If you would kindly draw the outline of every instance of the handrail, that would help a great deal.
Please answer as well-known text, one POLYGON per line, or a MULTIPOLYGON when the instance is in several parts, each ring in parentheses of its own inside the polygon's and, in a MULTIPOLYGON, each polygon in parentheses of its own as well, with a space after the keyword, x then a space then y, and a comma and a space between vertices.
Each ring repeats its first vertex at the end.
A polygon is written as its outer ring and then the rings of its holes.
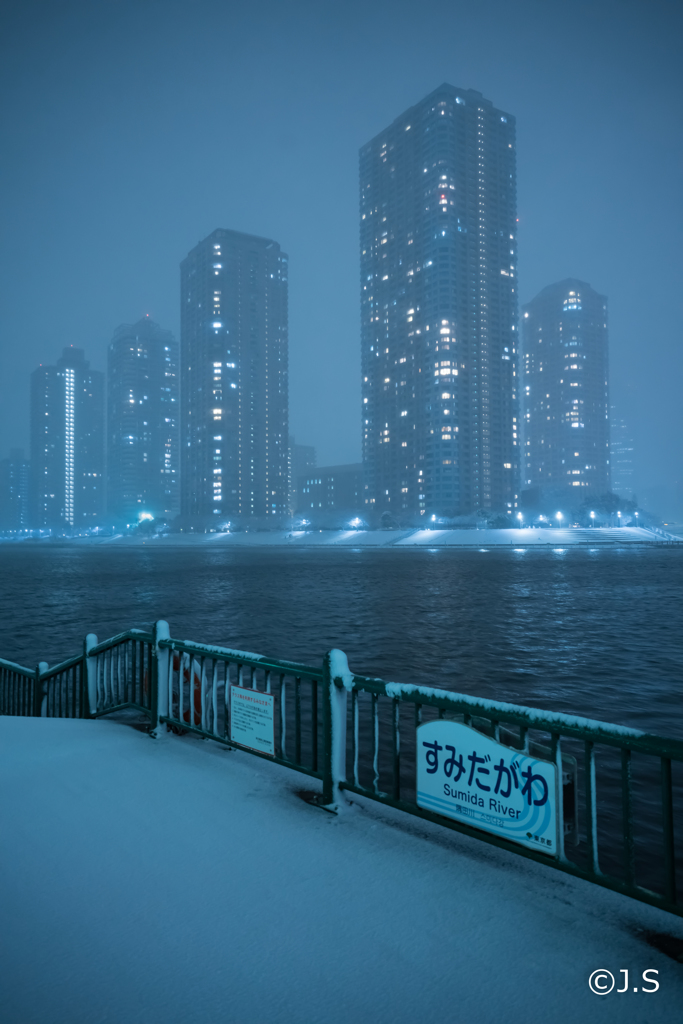
POLYGON ((4 659, 0 658, 0 667, 10 671, 20 673, 33 678, 35 677, 35 670, 20 665, 4 659))
POLYGON ((517 725, 549 731, 560 731, 565 735, 584 740, 588 738, 620 748, 626 748, 683 761, 683 741, 667 737, 662 737, 631 728, 573 715, 548 711, 477 697, 437 688, 387 682, 380 679, 353 675, 353 688, 404 700, 417 704, 425 704, 487 718, 494 718, 517 725))
POLYGON ((322 679, 322 670, 296 662, 279 659, 275 659, 249 652, 212 645, 207 645, 187 640, 181 641, 172 638, 159 641, 159 647, 175 651, 191 653, 233 662, 269 670, 281 670, 293 674, 302 674, 311 678, 322 679))
POLYGON ((153 634, 147 631, 135 629, 129 629, 106 640, 99 643, 89 651, 89 656, 94 656, 122 643, 129 639, 133 639, 149 643, 153 642, 153 634))
POLYGON ((81 663, 83 659, 83 655, 76 655, 64 661, 48 667, 40 672, 39 677, 42 681, 48 679, 81 663))

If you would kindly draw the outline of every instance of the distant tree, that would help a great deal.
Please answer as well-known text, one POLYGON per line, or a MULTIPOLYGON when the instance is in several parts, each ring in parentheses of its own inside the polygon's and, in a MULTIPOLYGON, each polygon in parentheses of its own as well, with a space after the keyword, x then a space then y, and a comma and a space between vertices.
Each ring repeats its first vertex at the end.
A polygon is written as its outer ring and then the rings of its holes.
POLYGON ((584 513, 592 511, 609 516, 614 515, 619 511, 626 513, 631 513, 635 511, 637 507, 635 501, 624 499, 614 493, 611 492, 585 499, 582 504, 580 511, 584 513))
POLYGON ((387 511, 382 514, 380 520, 380 529, 397 529, 399 526, 398 522, 394 516, 389 512, 387 511))

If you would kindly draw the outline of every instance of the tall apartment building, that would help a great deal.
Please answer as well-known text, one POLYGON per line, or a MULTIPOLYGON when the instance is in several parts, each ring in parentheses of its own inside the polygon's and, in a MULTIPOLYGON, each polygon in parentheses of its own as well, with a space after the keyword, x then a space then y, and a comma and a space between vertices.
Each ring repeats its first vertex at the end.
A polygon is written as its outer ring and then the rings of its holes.
POLYGON ((104 509, 104 374, 91 370, 82 350, 72 346, 64 349, 62 357, 55 365, 38 367, 31 376, 30 424, 31 438, 31 518, 33 527, 53 529, 82 529, 102 525, 104 509))
POLYGON ((234 516, 274 517, 289 513, 287 257, 273 240, 219 228, 196 246, 181 264, 181 512, 184 518, 209 526, 234 516))
POLYGON ((363 443, 365 509, 403 516, 468 514, 481 508, 512 512, 517 496, 519 450, 516 363, 517 341, 515 120, 477 92, 443 85, 384 129, 360 151, 361 275, 363 443))
POLYGON ((610 435, 609 422, 607 300, 583 281, 568 279, 545 288, 522 310, 522 372, 524 395, 524 484, 526 488, 557 489, 570 488, 578 496, 607 493, 610 489, 610 435))
POLYGON ((28 529, 30 525, 29 492, 29 477, 30 465, 22 449, 12 449, 8 457, 0 461, 0 531, 16 531, 28 529))
POLYGON ((634 442, 632 433, 626 420, 613 405, 611 411, 610 440, 610 464, 611 490, 621 497, 631 500, 634 496, 634 442))
POLYGON ((292 514, 296 513, 298 502, 298 478, 316 467, 317 463, 316 450, 314 446, 301 445, 296 443, 294 436, 290 436, 289 443, 290 502, 290 510, 292 514))
POLYGON ((107 513, 126 523, 137 522, 140 514, 162 517, 175 516, 179 510, 179 390, 178 345, 172 333, 163 329, 147 316, 133 325, 123 324, 116 329, 108 350, 107 396, 107 513))

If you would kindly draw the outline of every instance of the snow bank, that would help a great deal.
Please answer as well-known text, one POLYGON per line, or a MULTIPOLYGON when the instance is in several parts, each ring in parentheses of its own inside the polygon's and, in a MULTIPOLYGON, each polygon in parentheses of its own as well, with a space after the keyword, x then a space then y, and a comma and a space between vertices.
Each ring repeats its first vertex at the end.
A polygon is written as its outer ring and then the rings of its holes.
POLYGON ((300 801, 294 793, 312 781, 280 766, 188 736, 161 743, 113 721, 0 718, 0 859, 0 928, 3 1021, 7 1024, 409 1024, 526 1024, 544 1021, 678 1024, 683 1000, 683 970, 636 935, 639 927, 683 935, 683 923, 664 913, 427 823, 363 801, 336 817, 300 801), (636 986, 644 969, 659 970, 660 991, 595 996, 588 990, 588 976, 599 967, 613 971, 619 988, 624 968, 636 986))
POLYGON ((622 527, 621 528, 475 529, 453 529, 349 530, 267 531, 201 534, 173 534, 157 537, 123 536, 90 539, 98 545, 176 547, 209 545, 221 548, 246 548, 283 546, 293 548, 328 547, 359 548, 448 547, 489 548, 503 547, 510 548, 588 546, 661 543, 664 537, 642 528, 622 527))

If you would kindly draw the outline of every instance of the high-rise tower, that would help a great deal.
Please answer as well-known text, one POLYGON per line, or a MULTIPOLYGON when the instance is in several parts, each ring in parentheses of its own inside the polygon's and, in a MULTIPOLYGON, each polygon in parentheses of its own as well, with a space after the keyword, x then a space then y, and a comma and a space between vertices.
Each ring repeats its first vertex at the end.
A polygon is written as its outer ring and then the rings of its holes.
POLYGON ((524 487, 534 489, 571 488, 574 495, 584 496, 607 493, 610 489, 610 435, 609 424, 607 300, 586 283, 575 279, 568 279, 545 288, 522 309, 522 368, 524 412, 524 487))
POLYGON ((171 332, 163 329, 147 316, 133 325, 124 324, 117 328, 108 350, 107 401, 107 512, 118 519, 134 523, 142 512, 155 517, 177 515, 179 492, 179 402, 178 345, 171 332))
POLYGON ((231 516, 280 516, 289 513, 288 412, 287 257, 272 240, 219 228, 195 247, 181 265, 181 515, 206 525, 217 525, 231 516))
POLYGON ((482 508, 511 512, 517 496, 518 432, 516 354, 517 346, 515 121, 477 92, 443 85, 392 123, 360 150, 361 271, 363 438, 366 509, 405 517, 468 514, 482 508))
POLYGON ((611 490, 621 497, 628 499, 634 499, 634 444, 633 435, 629 425, 619 409, 612 406, 611 410, 610 431, 610 468, 611 490))
POLYGON ((39 528, 60 529, 82 529, 101 525, 104 508, 104 375, 99 371, 91 370, 82 350, 68 346, 55 366, 41 366, 31 374, 31 483, 32 526, 39 528))
POLYGON ((22 449, 12 449, 8 458, 0 460, 0 531, 10 531, 14 532, 29 529, 31 522, 29 496, 30 465, 22 449))

